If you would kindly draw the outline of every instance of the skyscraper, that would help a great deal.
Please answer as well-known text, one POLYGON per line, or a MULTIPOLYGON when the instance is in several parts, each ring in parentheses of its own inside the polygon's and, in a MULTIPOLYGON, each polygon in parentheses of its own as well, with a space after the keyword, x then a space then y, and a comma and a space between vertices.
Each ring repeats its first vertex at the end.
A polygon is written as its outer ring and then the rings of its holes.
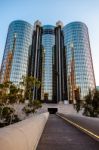
POLYGON ((72 103, 74 103, 78 92, 79 92, 80 99, 84 100, 84 96, 88 94, 89 90, 93 90, 95 87, 95 81, 91 51, 87 25, 81 22, 73 22, 65 26, 64 27, 62 21, 58 21, 55 26, 50 25, 46 25, 42 26, 41 22, 37 20, 33 26, 28 23, 24 21, 15 21, 10 24, 7 37, 1 69, 0 82, 10 81, 14 82, 17 86, 21 80, 23 75, 27 75, 32 76, 40 81, 41 81, 41 88, 37 89, 34 84, 33 91, 33 99, 40 99, 44 101, 48 101, 56 103, 61 101, 68 100, 72 103))
POLYGON ((36 89, 34 85, 33 92, 33 99, 37 99, 39 98, 42 100, 48 100, 54 102, 58 102, 62 100, 66 99, 66 95, 67 89, 66 90, 67 85, 66 80, 66 63, 65 58, 66 60, 65 53, 64 40, 62 28, 62 24, 60 21, 56 23, 56 27, 55 27, 51 25, 47 25, 41 26, 41 23, 38 21, 36 21, 34 25, 33 36, 32 40, 32 44, 30 53, 29 66, 29 70, 28 75, 32 75, 33 76, 37 79, 41 81, 41 89, 36 89))
POLYGON ((41 28, 43 28, 42 37, 42 44, 44 56, 43 55, 42 70, 43 68, 42 73, 42 85, 41 94, 41 98, 42 100, 47 99, 51 100, 53 99, 52 95, 53 97, 53 81, 52 83, 53 79, 52 77, 53 73, 53 65, 52 60, 54 48, 55 43, 55 39, 54 28, 56 27, 49 25, 45 25, 41 28))
MULTIPOLYGON (((41 22, 37 20, 34 24, 34 26, 32 36, 32 43, 29 53, 29 58, 28 71, 28 75, 31 76, 32 76, 40 81, 41 81, 42 77, 42 44, 41 46, 42 39, 42 33, 41 22)), ((39 89, 36 88, 34 84, 33 91, 33 99, 41 99, 41 88, 39 89)))
POLYGON ((53 61, 53 97, 54 101, 58 102, 61 101, 66 100, 67 98, 67 84, 66 80, 67 82, 66 77, 66 58, 65 54, 64 39, 62 28, 63 28, 63 23, 60 21, 59 20, 56 24, 55 31, 55 43, 53 61))
POLYGON ((31 44, 32 40, 32 34, 33 26, 28 23, 24 21, 18 20, 17 21, 13 21, 9 26, 6 42, 5 47, 2 63, 1 70, 1 76, 0 78, 1 82, 5 82, 10 80, 11 81, 15 84, 17 85, 21 80, 22 82, 22 76, 25 76, 27 74, 28 60, 28 56, 29 48, 31 44))
POLYGON ((78 87, 81 94, 81 99, 83 99, 85 95, 87 95, 90 88, 90 90, 95 89, 95 79, 94 75, 93 64, 92 60, 90 44, 88 30, 87 26, 84 23, 80 22, 73 22, 68 24, 63 28, 64 36, 64 44, 66 48, 66 54, 67 72, 67 76, 68 84, 67 82, 68 90, 68 99, 72 101, 74 99, 73 96, 74 95, 73 91, 78 87))

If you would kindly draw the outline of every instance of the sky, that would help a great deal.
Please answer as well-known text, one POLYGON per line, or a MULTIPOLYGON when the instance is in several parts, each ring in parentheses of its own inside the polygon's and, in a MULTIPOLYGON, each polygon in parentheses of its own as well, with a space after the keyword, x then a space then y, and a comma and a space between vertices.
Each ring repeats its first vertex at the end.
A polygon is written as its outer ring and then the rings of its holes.
POLYGON ((63 23, 65 25, 73 21, 79 21, 84 22, 87 26, 89 30, 89 34, 91 47, 92 53, 93 63, 95 75, 96 83, 96 85, 99 85, 99 0, 0 0, 0 63, 1 65, 4 50, 6 39, 8 27, 11 22, 15 20, 20 20, 18 19, 24 20, 32 24, 37 20, 40 20, 44 25, 47 24, 55 25, 55 23, 59 20, 61 20, 63 23))

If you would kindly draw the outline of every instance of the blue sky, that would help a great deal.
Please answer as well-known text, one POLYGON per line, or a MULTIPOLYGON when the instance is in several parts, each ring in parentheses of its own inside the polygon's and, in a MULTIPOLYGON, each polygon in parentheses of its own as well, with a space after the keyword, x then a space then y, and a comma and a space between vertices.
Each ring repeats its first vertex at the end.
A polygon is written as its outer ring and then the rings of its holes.
POLYGON ((94 69, 95 72, 96 84, 99 85, 99 0, 1 0, 0 3, 0 64, 1 64, 4 48, 7 34, 8 26, 9 25, 11 21, 19 19, 25 20, 31 23, 32 24, 37 20, 39 19, 42 23, 43 24, 50 24, 55 25, 56 21, 61 20, 64 24, 65 25, 70 22, 75 21, 80 21, 84 22, 88 26, 92 53, 94 69))

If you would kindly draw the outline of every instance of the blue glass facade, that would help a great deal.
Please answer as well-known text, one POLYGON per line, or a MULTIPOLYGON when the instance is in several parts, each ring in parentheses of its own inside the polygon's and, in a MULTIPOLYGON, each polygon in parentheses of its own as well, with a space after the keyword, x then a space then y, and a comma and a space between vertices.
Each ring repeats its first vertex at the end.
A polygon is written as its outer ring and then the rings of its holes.
POLYGON ((36 78, 41 82, 41 88, 37 89, 34 84, 33 91, 33 99, 49 100, 55 102, 63 101, 67 99, 73 101, 75 98, 76 89, 78 88, 81 95, 81 99, 84 99, 84 96, 88 94, 90 88, 92 91, 95 87, 95 81, 91 51, 87 25, 81 22, 74 22, 70 23, 63 27, 62 22, 58 21, 55 26, 50 25, 46 25, 42 26, 41 22, 37 20, 34 25, 34 30, 32 25, 24 21, 19 20, 11 23, 9 27, 5 47, 3 59, 1 68, 0 77, 0 82, 11 81, 17 85, 21 81, 22 77, 27 74, 36 78))
POLYGON ((48 96, 48 100, 52 100, 53 87, 52 84, 52 70, 53 72, 52 68, 53 70, 52 65, 52 59, 53 51, 55 43, 54 27, 54 26, 49 25, 45 25, 44 27, 43 25, 42 41, 43 51, 44 54, 43 55, 42 70, 42 86, 41 93, 41 97, 42 101, 44 99, 44 95, 47 95, 48 96))
POLYGON ((29 48, 31 44, 32 40, 32 34, 33 26, 28 23, 24 21, 19 20, 17 21, 13 21, 9 26, 7 38, 5 47, 3 59, 2 66, 2 76, 1 81, 4 81, 4 75, 7 68, 6 64, 7 58, 9 51, 12 51, 13 49, 14 48, 14 52, 12 60, 10 75, 10 82, 11 80, 14 84, 18 85, 21 80, 23 75, 24 77, 27 73, 28 57, 29 48), (16 39, 15 43, 14 43, 14 35, 17 37, 15 37, 16 39), (12 45, 15 44, 14 47, 12 47, 14 46, 12 45))
MULTIPOLYGON (((74 88, 78 87, 80 88, 81 96, 82 100, 86 94, 88 94, 90 88, 91 90, 95 88, 95 82, 93 66, 91 52, 90 44, 89 40, 88 29, 86 25, 84 23, 80 22, 73 22, 68 24, 63 28, 64 36, 64 43, 66 50, 66 55, 67 73, 67 77, 68 85, 67 83, 68 88, 68 92, 72 91, 71 90, 70 80, 71 76, 72 69, 71 71, 72 66, 71 65, 75 65, 74 66, 74 82, 75 86, 74 88), (74 58, 72 58, 72 54, 73 54, 73 56, 74 58), (72 63, 72 59, 73 59, 73 64, 72 63)), ((69 98, 71 97, 70 95, 69 98)))

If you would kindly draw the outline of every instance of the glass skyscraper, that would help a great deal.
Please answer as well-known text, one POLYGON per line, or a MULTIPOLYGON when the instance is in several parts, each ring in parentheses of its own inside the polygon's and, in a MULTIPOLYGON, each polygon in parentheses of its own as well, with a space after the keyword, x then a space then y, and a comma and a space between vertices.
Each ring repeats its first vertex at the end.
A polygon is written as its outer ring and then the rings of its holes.
POLYGON ((17 85, 21 80, 22 82, 22 76, 25 76, 27 74, 28 58, 29 47, 30 47, 32 40, 32 34, 33 26, 28 23, 24 21, 18 20, 17 21, 13 21, 9 26, 6 42, 4 53, 1 69, 1 82, 9 81, 9 80, 13 82, 13 83, 17 85))
POLYGON ((43 54, 44 58, 43 56, 42 67, 43 71, 42 72, 42 84, 41 95, 41 99, 45 100, 44 99, 44 97, 46 98, 47 96, 49 100, 52 100, 53 89, 52 76, 53 70, 52 57, 54 49, 55 42, 55 38, 54 29, 56 27, 49 25, 45 25, 44 27, 43 25, 42 40, 42 44, 43 50, 44 56, 43 54))
POLYGON ((17 85, 21 80, 23 76, 27 75, 32 76, 37 79, 41 82, 41 86, 38 90, 34 84, 33 91, 33 99, 37 99, 46 100, 50 102, 56 102, 56 103, 60 101, 69 100, 69 102, 74 103, 77 95, 77 89, 81 100, 88 94, 89 90, 92 90, 96 88, 95 81, 94 72, 90 44, 88 30, 87 26, 81 22, 74 22, 70 23, 63 27, 62 21, 58 21, 55 26, 50 25, 46 25, 42 26, 41 22, 37 20, 33 26, 26 22, 18 20, 11 23, 9 27, 5 47, 3 59, 1 67, 0 76, 0 82, 2 83, 7 81, 11 81, 17 85))
POLYGON ((64 37, 62 29, 63 27, 63 23, 60 21, 59 20, 56 24, 55 31, 55 45, 54 49, 53 62, 53 98, 54 102, 58 102, 60 101, 67 100, 67 87, 66 72, 66 57, 65 50, 64 41, 64 37))
POLYGON ((89 89, 91 90, 95 89, 95 79, 94 75, 93 64, 92 60, 90 44, 88 30, 87 26, 84 23, 80 22, 73 22, 68 24, 63 28, 64 36, 64 44, 66 48, 66 54, 67 72, 67 78, 68 84, 67 82, 68 90, 68 99, 72 100, 73 99, 72 94, 73 90, 78 87, 80 91, 81 95, 81 99, 83 99, 85 95, 87 95, 89 91, 89 89))

